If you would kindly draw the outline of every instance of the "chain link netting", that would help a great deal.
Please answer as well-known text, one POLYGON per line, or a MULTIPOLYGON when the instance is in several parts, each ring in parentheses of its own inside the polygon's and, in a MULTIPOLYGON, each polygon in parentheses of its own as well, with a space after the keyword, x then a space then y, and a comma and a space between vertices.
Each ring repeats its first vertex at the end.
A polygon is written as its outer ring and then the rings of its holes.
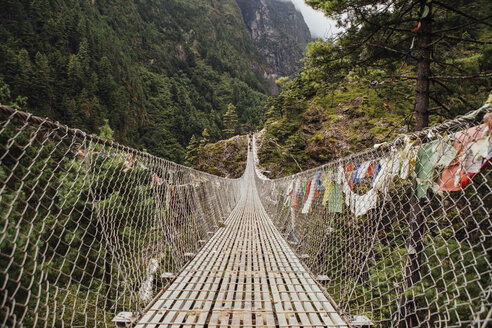
POLYGON ((262 203, 276 226, 311 271, 339 306, 339 310, 355 325, 365 323, 380 327, 485 327, 492 322, 492 269, 491 265, 492 245, 492 223, 490 218, 492 199, 492 178, 490 161, 492 154, 492 106, 486 105, 471 114, 412 135, 402 135, 392 142, 295 175, 273 180, 257 177, 257 186, 262 203))
POLYGON ((220 226, 240 197, 240 180, 224 179, 194 170, 120 145, 8 107, 0 106, 0 162, 0 326, 51 327, 96 327, 115 326, 111 321, 116 314, 125 311, 138 315, 185 265, 220 226))
MULTIPOLYGON (((240 197, 241 181, 215 177, 23 112, 0 106, 1 123, 0 182, 0 326, 98 327, 112 326, 111 320, 118 312, 127 311, 139 315, 220 226, 240 197)), ((275 180, 257 177, 257 186, 265 209, 303 261, 338 304, 340 312, 355 323, 365 317, 378 327, 486 327, 492 318, 491 218, 492 189, 490 172, 492 117, 490 104, 471 114, 414 135, 401 136, 391 143, 293 176, 275 180)))

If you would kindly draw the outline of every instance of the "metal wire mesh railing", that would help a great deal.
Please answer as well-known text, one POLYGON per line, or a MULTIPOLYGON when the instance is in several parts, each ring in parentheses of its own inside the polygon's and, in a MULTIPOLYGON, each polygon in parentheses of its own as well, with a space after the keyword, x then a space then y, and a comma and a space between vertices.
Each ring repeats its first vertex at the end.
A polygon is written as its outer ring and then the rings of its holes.
POLYGON ((203 244, 219 227, 239 198, 241 180, 224 179, 197 171, 150 155, 23 112, 0 106, 0 322, 0 326, 51 327, 94 327, 115 326, 111 321, 116 314, 125 311, 137 315, 191 258, 203 244))
POLYGON ((492 154, 492 106, 488 104, 471 114, 412 135, 402 135, 392 142, 364 152, 291 176, 274 180, 257 177, 257 186, 263 205, 277 227, 338 304, 342 312, 355 325, 373 325, 377 327, 484 327, 492 323, 492 269, 491 265, 492 245, 492 222, 490 217, 492 201, 492 177, 490 165, 492 154))

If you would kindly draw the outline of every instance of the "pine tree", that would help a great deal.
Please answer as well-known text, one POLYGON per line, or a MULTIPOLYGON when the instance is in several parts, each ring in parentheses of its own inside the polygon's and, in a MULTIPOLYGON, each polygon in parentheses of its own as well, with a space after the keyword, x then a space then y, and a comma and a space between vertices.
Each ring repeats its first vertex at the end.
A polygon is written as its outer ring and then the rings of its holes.
POLYGON ((227 111, 225 114, 223 119, 225 127, 223 131, 226 137, 229 138, 233 136, 237 133, 239 123, 238 120, 238 116, 236 112, 236 108, 231 102, 230 104, 229 102, 227 111))
POLYGON ((104 125, 102 125, 99 129, 99 136, 104 139, 110 140, 114 140, 114 136, 113 135, 114 133, 109 124, 109 122, 106 118, 104 121, 104 125))
POLYGON ((207 129, 208 128, 205 128, 202 133, 202 137, 200 141, 198 150, 201 151, 202 151, 203 147, 209 142, 209 139, 210 135, 207 129))
POLYGON ((35 64, 33 77, 32 81, 33 89, 33 94, 29 95, 29 99, 32 99, 34 104, 40 107, 42 113, 49 116, 50 112, 51 100, 53 97, 51 69, 47 56, 37 51, 35 58, 35 64))
POLYGON ((192 166, 195 162, 197 158, 198 152, 198 147, 199 145, 195 135, 192 135, 192 136, 187 147, 186 146, 186 151, 185 160, 187 165, 192 166))
POLYGON ((307 0, 306 2, 316 9, 322 9, 327 15, 337 20, 340 25, 346 28, 346 33, 336 41, 329 61, 340 62, 341 66, 366 70, 370 68, 384 69, 392 78, 412 79, 416 81, 415 92, 415 129, 420 130, 428 126, 430 108, 440 109, 450 116, 474 109, 481 105, 480 101, 476 103, 464 99, 463 94, 475 92, 483 86, 492 73, 471 60, 461 61, 458 56, 466 57, 470 46, 482 47, 482 57, 487 56, 485 45, 492 26, 488 21, 487 13, 491 13, 492 7, 491 1, 481 0, 476 1, 452 0, 444 2, 432 0, 397 1, 379 0, 307 0), (413 73, 401 75, 400 67, 408 67, 413 73))
MULTIPOLYGON (((389 78, 415 80, 415 130, 420 131, 429 125, 429 115, 432 110, 441 109, 451 117, 458 113, 475 109, 481 105, 481 99, 477 102, 470 96, 467 101, 463 95, 474 93, 477 99, 477 91, 484 89, 482 85, 488 85, 492 71, 483 64, 491 54, 485 49, 491 34, 490 14, 492 6, 491 1, 479 0, 475 1, 455 0, 442 1, 436 0, 307 0, 308 4, 315 8, 324 10, 327 15, 337 19, 340 24, 346 28, 346 34, 336 41, 330 57, 324 62, 346 62, 341 64, 349 69, 367 70, 371 68, 383 69, 389 78), (406 66, 407 70, 402 72, 401 68, 406 66)), ((407 222, 411 232, 407 239, 407 248, 412 247, 415 251, 408 254, 406 259, 404 283, 406 288, 399 301, 399 311, 394 326, 402 327, 418 327, 426 314, 420 309, 418 297, 408 291, 414 289, 423 282, 422 260, 426 233, 424 229, 425 216, 422 210, 426 206, 426 201, 417 199, 413 194, 408 202, 414 213, 407 222)))

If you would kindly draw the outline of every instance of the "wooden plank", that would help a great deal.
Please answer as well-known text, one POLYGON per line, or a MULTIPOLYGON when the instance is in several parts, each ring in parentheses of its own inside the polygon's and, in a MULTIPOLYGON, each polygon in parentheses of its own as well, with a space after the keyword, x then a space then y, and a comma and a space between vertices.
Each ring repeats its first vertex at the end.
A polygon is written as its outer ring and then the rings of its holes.
POLYGON ((315 280, 307 271, 301 261, 275 227, 262 206, 258 197, 254 183, 254 174, 249 158, 245 182, 245 191, 242 198, 225 221, 225 225, 219 229, 208 241, 199 240, 205 245, 179 274, 148 312, 143 315, 136 327, 143 328, 184 327, 188 328, 203 327, 271 327, 348 327, 315 280))

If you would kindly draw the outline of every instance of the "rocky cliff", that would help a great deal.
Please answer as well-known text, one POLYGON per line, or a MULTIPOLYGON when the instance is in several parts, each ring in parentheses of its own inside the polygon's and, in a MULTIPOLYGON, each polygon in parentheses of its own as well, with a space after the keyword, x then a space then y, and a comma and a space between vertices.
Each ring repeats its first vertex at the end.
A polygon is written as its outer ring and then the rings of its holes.
POLYGON ((216 143, 205 145, 202 150, 198 152, 198 156, 193 168, 223 177, 234 178, 238 178, 242 176, 246 167, 248 145, 246 136, 235 136, 226 140, 222 140, 216 143))
POLYGON ((308 27, 305 22, 301 13, 297 11, 292 3, 284 0, 236 0, 242 12, 243 18, 253 42, 259 52, 273 69, 274 76, 270 76, 273 78, 290 75, 294 73, 301 67, 300 62, 304 50, 307 43, 311 41, 311 35, 308 27))

